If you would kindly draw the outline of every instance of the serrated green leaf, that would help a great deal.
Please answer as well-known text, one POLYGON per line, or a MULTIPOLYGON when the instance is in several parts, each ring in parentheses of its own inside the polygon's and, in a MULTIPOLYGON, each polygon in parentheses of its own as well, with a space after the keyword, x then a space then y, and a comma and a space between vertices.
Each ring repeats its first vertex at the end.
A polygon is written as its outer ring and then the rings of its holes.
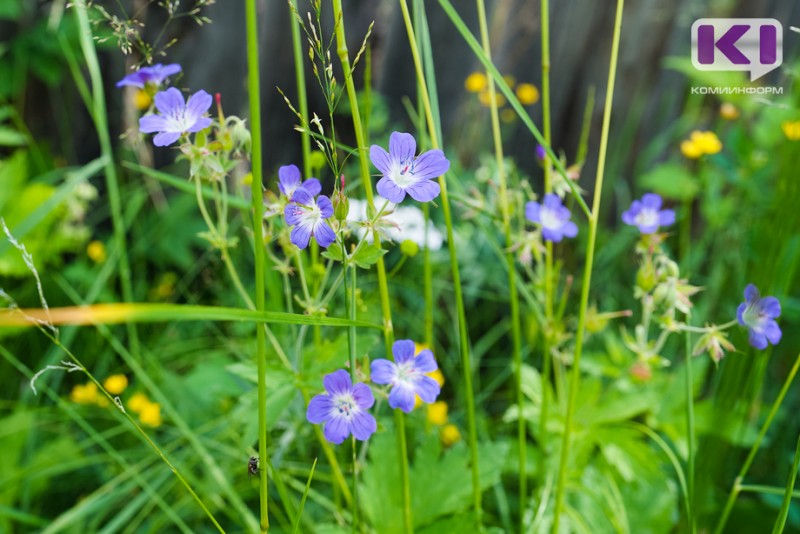
POLYGON ((388 251, 376 245, 369 245, 361 248, 352 259, 358 267, 366 269, 375 264, 388 251))
POLYGON ((342 249, 340 244, 337 242, 333 242, 321 255, 325 258, 341 262, 343 259, 342 249))
POLYGON ((668 163, 657 167, 639 178, 639 183, 643 188, 654 192, 667 199, 685 201, 690 201, 696 197, 700 189, 699 179, 681 165, 672 163, 668 163))

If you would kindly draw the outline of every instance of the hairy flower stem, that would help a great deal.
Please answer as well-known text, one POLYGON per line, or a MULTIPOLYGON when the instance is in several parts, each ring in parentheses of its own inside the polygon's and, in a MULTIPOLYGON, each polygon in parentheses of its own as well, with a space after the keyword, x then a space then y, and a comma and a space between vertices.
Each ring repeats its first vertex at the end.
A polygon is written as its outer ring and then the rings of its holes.
MULTIPOLYGON (((80 42, 91 82, 91 103, 90 112, 97 133, 102 155, 105 159, 104 170, 111 214, 114 240, 119 259, 119 273, 124 302, 134 302, 130 266, 125 235, 125 225, 119 188, 119 181, 113 157, 113 151, 109 131, 103 80, 96 51, 87 10, 86 0, 80 0, 74 4, 79 29, 80 42)), ((141 358, 140 343, 136 324, 127 322, 127 329, 131 352, 137 360, 141 358)))
MULTIPOLYGON (((473 504, 477 521, 480 527, 482 521, 482 509, 479 470, 479 459, 477 443, 477 433, 474 396, 466 317, 453 229, 453 223, 445 176, 443 174, 439 179, 443 212, 445 220, 452 278, 457 308, 460 348, 466 395, 473 496, 473 504)), ((400 5, 406 29, 424 106, 432 148, 436 149, 441 148, 433 115, 432 108, 421 60, 406 0, 400 0, 400 5)))
POLYGON ((723 531, 739 493, 742 491, 742 482, 752 464, 764 438, 788 391, 792 383, 795 376, 800 368, 800 354, 797 355, 796 360, 771 408, 769 413, 746 459, 734 481, 724 508, 715 530, 713 534, 722 534, 723 531))
POLYGON ((568 398, 559 466, 552 531, 555 534, 559 533, 559 524, 565 497, 571 433, 578 390, 580 386, 580 360, 583 347, 589 295, 602 193, 607 150, 618 56, 624 0, 618 0, 615 18, 605 103, 592 208, 589 219, 589 232, 587 244, 586 260, 582 284, 578 322, 568 398))
MULTIPOLYGON (((522 354, 519 303, 516 280, 516 268, 513 247, 514 243, 512 238, 510 208, 499 117, 495 86, 492 76, 487 71, 488 87, 490 99, 490 113, 496 162, 498 171, 500 200, 503 226, 506 244, 506 255, 510 308, 511 314, 512 356, 516 389, 516 400, 519 416, 517 420, 518 455, 519 513, 519 531, 524 532, 524 520, 527 497, 526 420, 523 416, 523 405, 524 399, 522 385, 522 354)), ((477 0, 477 6, 482 46, 487 57, 491 59, 491 47, 484 0, 477 0)))
MULTIPOLYGON (((263 234, 263 208, 262 191, 263 186, 262 169, 263 161, 261 124, 258 26, 256 0, 245 0, 249 104, 252 145, 252 198, 255 265, 255 303, 257 311, 265 311, 265 256, 263 234)), ((258 402, 258 430, 259 458, 266 463, 268 459, 267 450, 266 400, 266 373, 267 361, 265 332, 263 328, 256 328, 257 338, 258 402)), ((266 533, 269 528, 268 503, 268 474, 259 477, 260 523, 261 532, 266 533)))
MULTIPOLYGON (((336 26, 337 53, 341 63, 353 121, 359 157, 360 174, 368 206, 372 206, 374 201, 365 136, 360 114, 356 90, 352 75, 342 10, 341 0, 332 0, 334 21, 336 26)), ((397 428, 397 443, 400 462, 403 499, 403 510, 404 528, 406 532, 413 532, 413 524, 407 447, 404 416, 400 410, 395 410, 395 424, 397 428)), ((384 329, 384 337, 387 356, 391 356, 394 337, 390 301, 385 263, 381 256, 376 263, 384 329)), ((373 235, 374 243, 380 247, 380 238, 376 229, 373 235)))

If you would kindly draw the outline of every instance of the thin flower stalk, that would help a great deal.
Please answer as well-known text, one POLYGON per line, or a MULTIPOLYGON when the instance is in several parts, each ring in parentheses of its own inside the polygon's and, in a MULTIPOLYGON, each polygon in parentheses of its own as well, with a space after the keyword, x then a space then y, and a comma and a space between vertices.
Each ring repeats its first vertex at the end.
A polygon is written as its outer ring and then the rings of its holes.
POLYGON ((593 202, 589 218, 589 229, 585 265, 581 293, 578 322, 566 412, 556 491, 553 523, 551 531, 555 534, 559 533, 559 527, 566 489, 567 473, 571 434, 578 390, 580 386, 580 362, 583 346, 594 256, 602 193, 607 150, 619 48, 624 0, 618 0, 617 4, 604 112, 601 134, 593 202))
MULTIPOLYGON (((252 196, 255 263, 255 302, 257 311, 265 311, 265 253, 263 243, 263 220, 264 208, 262 198, 262 164, 263 166, 260 100, 261 96, 259 70, 259 48, 256 0, 246 0, 246 29, 249 103, 252 145, 252 196)), ((259 457, 264 461, 268 460, 267 445, 266 404, 266 373, 267 361, 265 332, 263 328, 256 328, 257 338, 258 402, 258 429, 259 457)), ((269 530, 268 497, 268 478, 265 472, 259 479, 260 523, 261 532, 265 533, 269 530)))
MULTIPOLYGON (((522 417, 524 398, 522 380, 522 349, 520 325, 519 297, 517 290, 515 256, 513 251, 514 243, 512 235, 509 199, 498 108, 494 81, 487 71, 488 88, 490 99, 490 112, 496 162, 498 171, 500 200, 504 235, 505 235, 507 272, 509 291, 509 302, 511 315, 512 357, 514 377, 516 389, 516 402, 520 415, 517 419, 519 505, 519 531, 524 532, 524 521, 527 498, 527 445, 526 418, 522 417)), ((491 47, 484 0, 477 0, 477 5, 482 47, 487 56, 491 59, 491 47)))
MULTIPOLYGON (((352 75, 343 17, 341 0, 333 0, 333 16, 336 23, 336 32, 337 52, 342 66, 358 149, 360 175, 368 205, 374 205, 374 199, 365 134, 360 114, 356 89, 352 75)), ((413 525, 408 456, 404 416, 400 411, 394 410, 397 433, 398 455, 401 460, 400 465, 403 500, 403 510, 404 528, 406 532, 413 532, 413 525)), ((394 337, 390 301, 385 263, 381 256, 376 264, 383 322, 386 353, 390 355, 394 337)), ((380 236, 376 230, 373 235, 374 243, 380 247, 380 236)))
MULTIPOLYGON (((474 394, 472 380, 472 371, 469 352, 469 343, 465 309, 453 229, 453 224, 445 174, 439 178, 443 212, 446 226, 450 263, 456 301, 461 357, 464 376, 466 397, 473 496, 473 505, 478 525, 482 523, 482 509, 479 470, 479 462, 474 394)), ((424 106, 431 144, 434 149, 439 149, 440 145, 419 52, 406 0, 400 0, 400 5, 406 29, 424 106)))

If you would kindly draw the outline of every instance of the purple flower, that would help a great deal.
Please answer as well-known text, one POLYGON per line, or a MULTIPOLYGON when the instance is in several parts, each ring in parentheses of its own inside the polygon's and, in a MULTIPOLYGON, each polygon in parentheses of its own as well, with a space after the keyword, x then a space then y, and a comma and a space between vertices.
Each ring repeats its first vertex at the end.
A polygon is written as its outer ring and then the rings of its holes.
POLYGON ((382 147, 375 145, 370 146, 370 158, 372 162, 381 172, 383 176, 377 183, 378 194, 398 205, 408 193, 413 199, 422 202, 427 202, 432 200, 440 194, 440 185, 432 180, 444 174, 449 169, 450 164, 441 150, 429 150, 415 158, 416 143, 412 135, 407 133, 393 132, 390 137, 388 154, 382 147))
POLYGON ((365 441, 377 430, 376 419, 366 411, 374 405, 374 397, 370 388, 365 383, 352 384, 349 374, 344 370, 339 370, 325 376, 323 380, 326 393, 315 396, 310 402, 306 414, 307 420, 313 424, 325 423, 323 430, 326 439, 335 444, 341 444, 351 433, 358 441, 365 441))
POLYGON ((545 195, 542 204, 532 201, 527 203, 525 209, 525 215, 528 220, 541 225, 543 238, 548 241, 559 242, 566 236, 571 238, 577 235, 578 229, 575 223, 570 220, 571 214, 568 208, 562 205, 561 199, 555 194, 551 193, 545 195))
POLYGON ((185 132, 198 132, 209 126, 212 122, 210 118, 202 116, 208 111, 212 103, 212 97, 206 92, 201 90, 192 95, 186 103, 179 89, 171 88, 156 94, 154 99, 156 107, 160 114, 151 114, 140 117, 139 128, 142 133, 153 133, 158 132, 153 141, 156 146, 167 146, 175 142, 185 132))
POLYGON ((539 144, 538 143, 535 149, 535 154, 537 161, 542 162, 544 161, 547 156, 546 150, 545 149, 543 145, 539 144))
POLYGON ((749 283, 744 290, 745 302, 740 304, 737 309, 737 317, 739 324, 748 328, 749 332, 749 343, 757 349, 764 350, 769 343, 776 345, 782 337, 782 333, 775 319, 781 315, 781 307, 777 298, 770 296, 761 298, 755 285, 749 283))
POLYGON ((182 70, 180 65, 176 64, 163 65, 159 63, 149 67, 144 67, 133 73, 126 76, 116 84, 117 87, 128 86, 133 86, 142 89, 149 83, 156 85, 160 85, 167 77, 176 74, 182 70))
POLYGON ((675 211, 667 209, 661 211, 662 199, 658 194, 648 193, 642 196, 641 201, 637 200, 633 201, 629 209, 622 214, 622 219, 624 223, 632 226, 637 226, 642 234, 651 234, 657 231, 660 226, 667 226, 675 223, 675 211))
POLYGON ((292 200, 285 208, 284 213, 287 224, 294 227, 291 232, 291 242, 302 249, 307 247, 311 237, 315 237, 319 245, 326 248, 335 240, 335 234, 326 219, 333 215, 333 205, 327 196, 322 195, 315 199, 304 187, 299 187, 293 193, 292 200))
POLYGON ((438 368, 432 352, 428 349, 423 350, 415 357, 415 343, 411 340, 398 340, 393 345, 392 350, 395 362, 384 359, 379 359, 372 362, 371 367, 371 380, 378 384, 391 384, 392 388, 389 395, 388 402, 392 408, 399 408, 407 413, 411 412, 415 404, 415 394, 425 402, 433 404, 440 392, 440 386, 435 380, 425 374, 434 371, 438 368))
POLYGON ((310 195, 315 196, 321 192, 321 183, 315 178, 310 178, 301 183, 301 174, 299 168, 295 165, 289 165, 287 166, 281 166, 278 171, 279 183, 279 189, 291 202, 294 192, 299 188, 304 188, 310 195))

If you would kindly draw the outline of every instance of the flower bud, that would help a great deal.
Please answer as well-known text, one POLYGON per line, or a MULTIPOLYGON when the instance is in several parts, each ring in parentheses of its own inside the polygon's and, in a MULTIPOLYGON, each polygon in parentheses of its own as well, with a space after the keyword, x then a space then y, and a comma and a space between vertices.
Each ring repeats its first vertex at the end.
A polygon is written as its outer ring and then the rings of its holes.
POLYGON ((419 245, 413 241, 409 240, 405 240, 400 244, 400 249, 403 254, 409 257, 414 257, 418 254, 419 250, 419 245))

